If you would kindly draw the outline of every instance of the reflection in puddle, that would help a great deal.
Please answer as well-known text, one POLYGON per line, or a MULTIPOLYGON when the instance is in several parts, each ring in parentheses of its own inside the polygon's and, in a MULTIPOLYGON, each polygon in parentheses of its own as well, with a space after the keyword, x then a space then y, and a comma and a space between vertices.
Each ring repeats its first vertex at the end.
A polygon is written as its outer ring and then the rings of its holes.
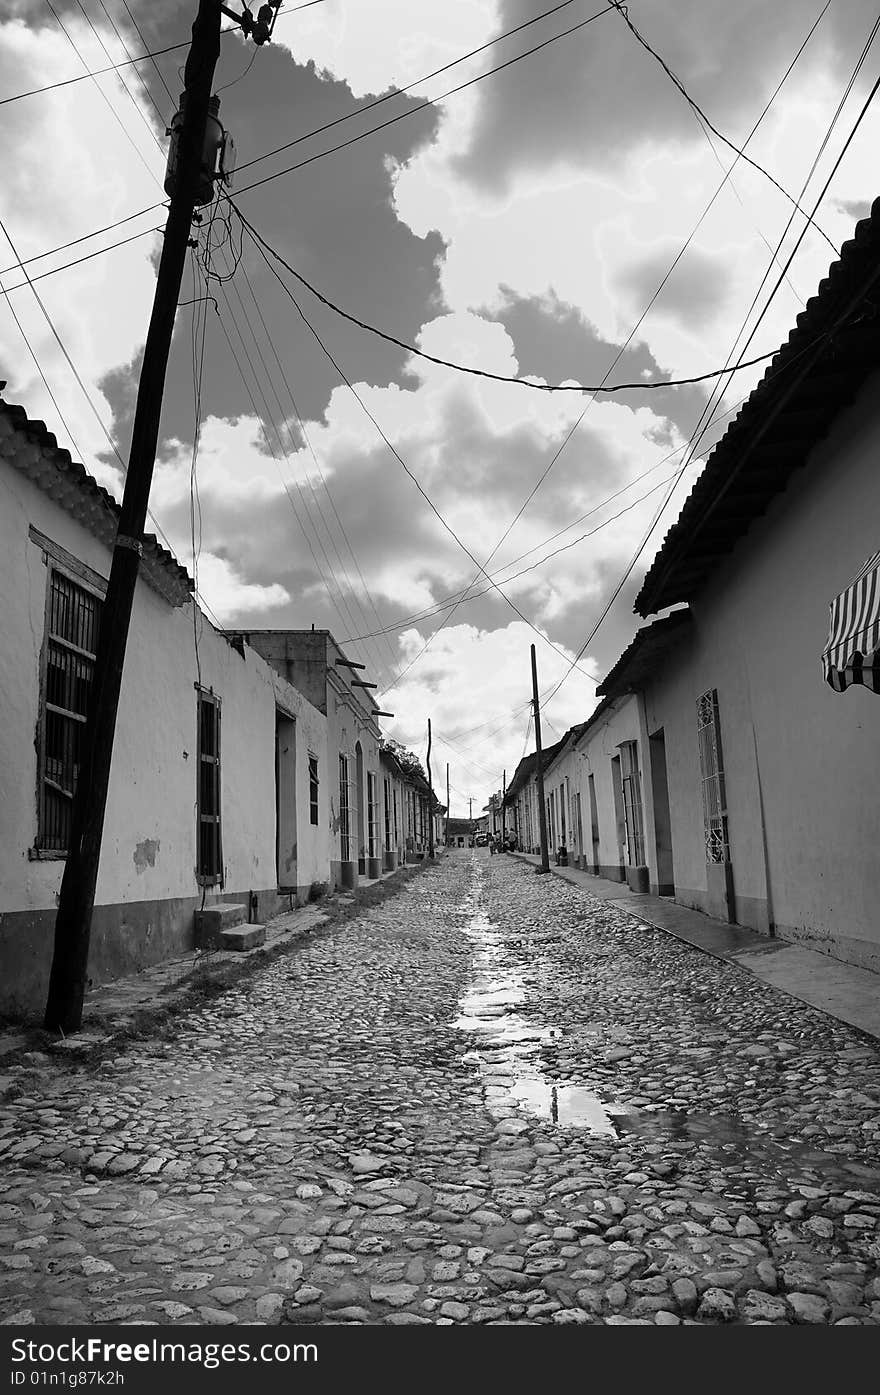
MULTIPOLYGON (((480 907, 482 871, 478 865, 476 894, 465 908, 471 917, 464 930, 475 946, 471 980, 459 1004, 460 1014, 452 1025, 471 1034, 475 1045, 462 1058, 479 1066, 487 1108, 496 1119, 511 1120, 524 1113, 563 1129, 581 1129, 610 1140, 630 1136, 661 1144, 664 1156, 684 1158, 698 1150, 701 1159, 727 1164, 735 1157, 738 1177, 766 1178, 771 1173, 790 1178, 793 1172, 822 1186, 837 1182, 849 1188, 856 1183, 880 1191, 880 1171, 789 1137, 782 1137, 736 1117, 658 1108, 638 1108, 603 1102, 589 1087, 548 1077, 540 1049, 563 1035, 558 1027, 546 1026, 517 1011, 526 999, 525 967, 480 907)), ((597 1035, 596 1029, 584 1025, 580 1034, 585 1038, 597 1035)))
POLYGON ((584 1087, 556 1084, 544 1079, 521 1079, 515 1083, 511 1092, 513 1097, 531 1113, 561 1127, 575 1127, 586 1128, 594 1132, 616 1137, 617 1133, 609 1112, 596 1095, 584 1087))
POLYGON ((496 1118, 505 1118, 519 1110, 562 1127, 583 1128, 608 1136, 617 1136, 609 1111, 595 1094, 585 1088, 551 1081, 543 1074, 539 1057, 541 1047, 561 1037, 560 1029, 530 1020, 516 1010, 526 998, 524 974, 499 931, 479 908, 482 874, 478 867, 476 895, 464 907, 471 914, 464 933, 474 942, 475 950, 471 981, 460 1003, 460 1014, 452 1025, 475 1036, 477 1045, 463 1059, 477 1063, 483 1080, 487 1107, 496 1118))

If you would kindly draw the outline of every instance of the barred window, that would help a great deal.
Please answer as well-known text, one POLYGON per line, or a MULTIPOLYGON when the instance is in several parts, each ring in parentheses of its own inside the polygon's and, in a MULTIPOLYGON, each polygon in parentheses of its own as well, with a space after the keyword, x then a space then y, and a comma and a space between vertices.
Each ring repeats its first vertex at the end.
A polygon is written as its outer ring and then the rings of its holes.
POLYGON ((44 679, 40 717, 38 782, 39 794, 37 850, 65 854, 69 846, 72 804, 79 776, 83 738, 96 658, 102 599, 53 567, 50 572, 47 623, 44 650, 44 679))
POLYGON ((339 759, 339 812, 340 858, 342 862, 351 861, 350 816, 349 761, 348 755, 340 754, 339 759))
POLYGON ((319 788, 318 757, 310 754, 308 758, 309 770, 309 788, 310 824, 317 826, 319 822, 319 813, 318 794, 319 788))
POLYGON ((706 855, 708 862, 725 863, 730 861, 726 802, 719 720, 717 690, 709 690, 697 700, 697 718, 706 855))
POLYGON ((210 691, 197 688, 198 759, 197 814, 197 881, 202 885, 223 885, 222 862, 221 813, 220 722, 220 699, 210 691))
POLYGON ((391 788, 389 779, 386 776, 383 781, 384 803, 384 815, 385 849, 388 853, 392 851, 392 822, 391 799, 391 788))
POLYGON ((378 854, 379 835, 378 822, 378 792, 377 777, 374 772, 367 771, 367 782, 368 845, 367 856, 374 859, 378 854))

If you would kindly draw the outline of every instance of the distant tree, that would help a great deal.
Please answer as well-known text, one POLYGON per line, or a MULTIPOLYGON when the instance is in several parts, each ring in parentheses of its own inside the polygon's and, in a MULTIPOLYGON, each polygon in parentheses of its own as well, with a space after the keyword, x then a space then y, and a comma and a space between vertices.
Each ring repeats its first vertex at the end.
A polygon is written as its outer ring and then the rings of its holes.
MULTIPOLYGON (((419 778, 427 786, 429 782, 425 769, 417 756, 393 738, 383 738, 380 744, 382 749, 389 752, 395 759, 405 773, 419 778)), ((434 812, 440 812, 443 808, 436 794, 434 794, 434 812)))

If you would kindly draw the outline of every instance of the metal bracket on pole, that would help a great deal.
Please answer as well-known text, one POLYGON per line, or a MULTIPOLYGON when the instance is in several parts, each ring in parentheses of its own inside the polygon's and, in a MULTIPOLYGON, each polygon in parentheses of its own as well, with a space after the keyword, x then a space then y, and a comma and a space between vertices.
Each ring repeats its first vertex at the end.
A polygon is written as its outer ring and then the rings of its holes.
POLYGON ((137 554, 139 558, 143 558, 143 545, 138 539, 124 535, 118 534, 114 544, 114 548, 123 548, 131 550, 137 554))

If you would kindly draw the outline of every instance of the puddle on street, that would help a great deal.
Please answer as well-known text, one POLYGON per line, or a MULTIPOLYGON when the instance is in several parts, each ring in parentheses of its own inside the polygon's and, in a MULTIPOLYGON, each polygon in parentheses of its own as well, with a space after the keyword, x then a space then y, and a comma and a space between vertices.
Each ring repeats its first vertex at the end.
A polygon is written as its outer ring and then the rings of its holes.
MULTIPOLYGON (((516 1109, 560 1127, 582 1128, 608 1136, 617 1136, 610 1109, 587 1087, 551 1081, 541 1069, 540 1048, 562 1036, 559 1028, 537 1022, 518 1011, 526 996, 524 973, 498 929, 480 907, 481 888, 478 881, 476 893, 463 907, 469 918, 463 930, 475 947, 471 979, 459 1003, 460 1012, 452 1026, 473 1034, 477 1045, 463 1058, 478 1065, 483 1082, 487 1107, 496 1118, 507 1117, 516 1109)), ((476 874, 481 882, 483 874, 478 869, 476 874)))
POLYGON ((679 1110, 640 1108, 604 1101, 588 1085, 550 1078, 543 1069, 541 1047, 561 1037, 561 1029, 537 1021, 519 1011, 526 997, 525 973, 498 929, 480 907, 482 872, 477 867, 477 892, 463 908, 471 915, 463 930, 475 947, 470 981, 459 1003, 459 1015, 451 1026, 472 1034, 474 1045, 462 1058, 479 1067, 487 1109, 498 1120, 519 1112, 563 1129, 579 1129, 607 1138, 637 1137, 662 1144, 668 1157, 687 1157, 697 1149, 703 1158, 727 1165, 736 1160, 739 1175, 797 1174, 813 1176, 820 1183, 840 1182, 847 1187, 858 1185, 880 1190, 880 1171, 797 1139, 779 1138, 736 1117, 679 1110))
POLYGON ((529 1112, 560 1127, 578 1127, 616 1138, 617 1132, 608 1110, 593 1092, 581 1086, 555 1084, 545 1079, 521 1079, 514 1084, 511 1094, 529 1112))

